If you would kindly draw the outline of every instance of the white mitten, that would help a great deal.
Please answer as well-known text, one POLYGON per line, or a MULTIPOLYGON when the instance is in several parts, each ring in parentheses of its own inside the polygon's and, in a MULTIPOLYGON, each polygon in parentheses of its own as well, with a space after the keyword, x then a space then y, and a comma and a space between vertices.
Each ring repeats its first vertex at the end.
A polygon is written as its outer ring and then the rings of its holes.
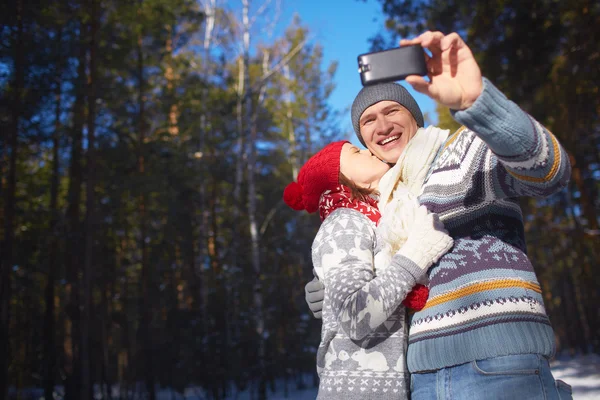
POLYGON ((442 257, 453 245, 453 240, 445 229, 437 214, 430 213, 425 206, 419 206, 415 212, 414 219, 408 232, 408 238, 402 247, 397 253, 406 257, 411 260, 424 270, 428 269, 442 257))

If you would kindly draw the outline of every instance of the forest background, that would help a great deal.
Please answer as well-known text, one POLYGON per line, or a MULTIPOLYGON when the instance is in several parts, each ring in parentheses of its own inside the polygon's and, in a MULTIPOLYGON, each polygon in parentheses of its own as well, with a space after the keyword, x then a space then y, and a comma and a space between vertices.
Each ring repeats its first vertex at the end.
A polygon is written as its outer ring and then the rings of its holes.
MULTIPOLYGON (((291 386, 304 385, 307 373, 313 375, 321 322, 313 320, 304 301, 304 285, 311 277, 310 245, 318 227, 318 217, 294 212, 283 205, 280 195, 305 160, 324 143, 352 135, 342 128, 347 112, 330 105, 337 63, 324 63, 324 48, 298 17, 287 27, 275 29, 281 5, 277 0, 222 2, 215 0, 70 0, 58 1, 8 0, 0 3, 0 398, 24 398, 24 388, 41 387, 47 400, 58 393, 68 399, 113 398, 109 388, 119 387, 120 398, 156 398, 157 389, 167 387, 180 392, 190 386, 201 388, 208 398, 221 399, 241 390, 250 390, 256 398, 265 399, 275 379, 291 386)), ((460 32, 475 53, 483 72, 507 95, 555 133, 569 153, 573 167, 570 186, 548 199, 522 199, 528 248, 543 289, 561 353, 600 353, 599 228, 600 154, 600 3, 590 0, 379 0, 383 24, 371 42, 373 50, 395 46, 399 37, 411 36, 427 29, 460 32)), ((446 109, 437 108, 438 126, 456 128, 446 109)))

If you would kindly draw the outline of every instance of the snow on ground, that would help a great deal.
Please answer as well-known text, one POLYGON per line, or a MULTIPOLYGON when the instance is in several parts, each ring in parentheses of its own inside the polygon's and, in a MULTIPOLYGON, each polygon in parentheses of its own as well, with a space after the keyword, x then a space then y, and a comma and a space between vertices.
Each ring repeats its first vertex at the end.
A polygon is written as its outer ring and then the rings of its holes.
MULTIPOLYGON (((573 387, 573 400, 600 400, 600 355, 595 354, 579 355, 575 357, 561 356, 551 362, 551 366, 555 379, 561 379, 573 387)), ((268 400, 315 400, 318 389, 310 387, 313 379, 308 375, 303 381, 309 389, 297 390, 295 384, 289 382, 287 397, 284 391, 282 382, 278 382, 274 392, 268 391, 268 400)), ((157 400, 204 400, 209 399, 199 387, 189 387, 183 394, 167 389, 160 389, 157 394, 157 400)), ((43 400, 43 389, 36 388, 20 390, 20 399, 43 400)), ((231 395, 227 400, 253 400, 248 392, 238 392, 231 395)), ((113 387, 112 398, 118 398, 118 389, 113 387)), ((15 391, 9 391, 9 399, 17 398, 15 391)), ((100 395, 95 398, 101 399, 100 395)))
POLYGON ((590 354, 588 355, 581 355, 574 358, 567 356, 561 356, 551 362, 551 366, 554 377, 563 381, 572 386, 574 400, 600 400, 600 355, 596 354, 590 354))
MULTIPOLYGON (((575 357, 565 356, 561 356, 551 362, 552 371, 555 379, 561 379, 573 387, 573 400, 600 400, 600 355, 596 354, 591 354, 587 355, 580 355, 575 357)), ((289 396, 285 397, 281 392, 270 394, 269 400, 315 400, 317 392, 315 388, 298 391, 290 391, 289 396)), ((236 397, 232 397, 227 400, 246 400, 250 398, 246 394, 242 393, 236 397)), ((191 398, 187 398, 184 400, 191 400, 191 398)))
MULTIPOLYGON (((591 354, 587 355, 579 355, 575 357, 565 356, 560 356, 551 362, 551 367, 555 379, 561 379, 573 387, 573 400, 600 400, 600 355, 596 354, 591 354)), ((280 389, 275 393, 270 392, 268 400, 315 400, 317 392, 316 387, 304 390, 293 390, 294 386, 290 384, 290 389, 287 398, 280 389)), ((248 393, 240 393, 227 399, 228 400, 247 400, 251 399, 248 393)), ((185 400, 201 400, 197 397, 187 397, 186 395, 185 400)))

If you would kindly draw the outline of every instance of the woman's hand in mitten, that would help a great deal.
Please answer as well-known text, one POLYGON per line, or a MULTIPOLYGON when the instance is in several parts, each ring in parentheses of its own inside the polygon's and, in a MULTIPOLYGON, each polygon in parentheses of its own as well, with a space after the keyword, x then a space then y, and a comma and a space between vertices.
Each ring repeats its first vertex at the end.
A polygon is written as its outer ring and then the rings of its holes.
POLYGON ((426 271, 442 257, 453 245, 453 240, 445 229, 437 214, 430 213, 425 206, 420 206, 415 213, 413 222, 409 231, 407 240, 397 253, 408 258, 416 264, 422 269, 426 271))

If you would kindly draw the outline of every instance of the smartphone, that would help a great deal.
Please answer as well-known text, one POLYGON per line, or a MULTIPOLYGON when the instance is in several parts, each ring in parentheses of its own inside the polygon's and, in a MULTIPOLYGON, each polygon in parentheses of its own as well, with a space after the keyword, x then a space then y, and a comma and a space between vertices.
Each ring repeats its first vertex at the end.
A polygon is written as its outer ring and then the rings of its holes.
POLYGON ((405 79, 408 75, 419 75, 423 76, 427 75, 427 70, 424 49, 419 45, 410 45, 377 52, 366 53, 358 56, 358 69, 363 86, 373 85, 379 83, 396 81, 405 79))

